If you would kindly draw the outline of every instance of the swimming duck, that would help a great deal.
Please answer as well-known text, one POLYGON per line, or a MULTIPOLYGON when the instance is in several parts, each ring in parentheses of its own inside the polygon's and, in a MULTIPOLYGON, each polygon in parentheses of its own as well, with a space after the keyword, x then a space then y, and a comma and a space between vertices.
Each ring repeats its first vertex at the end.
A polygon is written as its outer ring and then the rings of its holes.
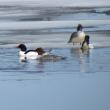
POLYGON ((69 39, 68 43, 73 43, 74 46, 74 43, 78 43, 82 44, 82 43, 84 40, 85 36, 85 32, 83 30, 83 26, 80 24, 78 24, 77 28, 77 32, 73 32, 71 35, 70 39, 69 39))
POLYGON ((50 54, 50 53, 45 51, 44 49, 40 47, 34 50, 27 50, 26 46, 23 44, 21 44, 16 47, 19 48, 20 48, 19 54, 20 58, 21 61, 25 61, 27 59, 35 59, 45 61, 53 61, 64 60, 65 58, 65 57, 54 55, 50 54))
POLYGON ((85 35, 85 38, 82 44, 81 49, 89 49, 94 48, 93 44, 90 43, 90 36, 89 35, 85 35))
POLYGON ((66 57, 55 55, 49 53, 44 51, 45 50, 41 48, 37 48, 36 50, 39 56, 38 60, 43 61, 57 61, 66 59, 66 57))
POLYGON ((22 59, 23 57, 27 59, 37 59, 38 58, 38 54, 37 51, 33 50, 27 50, 26 46, 24 45, 26 44, 20 44, 16 47, 20 49, 19 54, 19 55, 22 59))

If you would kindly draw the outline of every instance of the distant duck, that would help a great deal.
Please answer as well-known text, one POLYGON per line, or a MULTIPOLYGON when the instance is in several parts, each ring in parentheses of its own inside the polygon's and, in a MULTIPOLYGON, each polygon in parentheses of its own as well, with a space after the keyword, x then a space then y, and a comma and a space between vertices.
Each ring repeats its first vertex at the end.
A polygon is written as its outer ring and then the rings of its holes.
POLYGON ((36 59, 44 61, 50 61, 48 60, 56 61, 65 59, 65 57, 54 55, 50 54, 49 52, 45 52, 45 50, 44 49, 40 47, 34 50, 27 50, 26 46, 24 45, 26 44, 20 44, 16 47, 20 49, 19 54, 21 61, 25 61, 27 59, 36 59))
POLYGON ((85 38, 82 44, 81 49, 90 49, 94 48, 93 44, 90 43, 90 36, 89 35, 85 35, 85 38))
POLYGON ((76 42, 77 43, 83 44, 82 43, 84 40, 85 36, 85 32, 83 30, 83 26, 80 24, 78 24, 77 28, 77 32, 73 32, 71 35, 70 39, 69 39, 68 43, 73 43, 73 46, 76 42))

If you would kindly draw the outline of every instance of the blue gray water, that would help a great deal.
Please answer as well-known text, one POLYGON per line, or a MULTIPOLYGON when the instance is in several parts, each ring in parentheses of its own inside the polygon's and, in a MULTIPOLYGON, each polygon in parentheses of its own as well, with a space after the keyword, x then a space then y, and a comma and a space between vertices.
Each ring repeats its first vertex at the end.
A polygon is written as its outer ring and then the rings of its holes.
POLYGON ((57 48, 53 50, 53 53, 58 53, 61 55, 65 56, 65 52, 66 53, 67 59, 63 61, 55 62, 42 62, 34 61, 20 62, 15 49, 7 49, 4 51, 5 49, 0 49, 0 56, 1 60, 0 71, 0 89, 1 87, 0 94, 0 103, 1 101, 0 109, 5 110, 13 109, 20 110, 18 109, 24 110, 24 109, 28 110, 32 109, 33 110, 37 109, 40 110, 46 109, 47 110, 53 109, 54 110, 59 109, 67 110, 67 109, 71 110, 75 109, 76 110, 82 110, 80 109, 87 110, 94 110, 92 109, 105 110, 103 109, 109 110, 110 106, 109 104, 110 100, 110 85, 109 87, 110 79, 110 59, 109 55, 110 53, 110 49, 108 48, 100 48, 88 51, 83 53, 78 49, 57 49, 57 48))
MULTIPOLYGON (((58 35, 62 33, 61 37, 62 41, 67 42, 63 38, 63 34, 70 35, 72 31, 73 31, 75 27, 65 28, 67 27, 57 28, 58 27, 51 29, 32 29, 34 28, 28 30, 24 28, 23 30, 15 29, 16 30, 8 29, 0 30, 0 110, 110 110, 110 58, 110 46, 104 47, 105 46, 95 48, 87 51, 82 51, 77 48, 52 48, 51 54, 54 54, 64 56, 66 57, 66 60, 59 61, 53 62, 55 61, 44 61, 46 62, 35 60, 29 60, 26 62, 21 62, 18 55, 18 50, 14 46, 21 42, 27 43, 30 49, 32 45, 37 46, 33 43, 38 43, 42 44, 42 42, 50 43, 49 39, 52 43, 49 48, 56 43, 57 46, 58 42, 59 41, 53 42, 49 38, 57 39, 56 33, 58 35), (46 37, 50 35, 52 37, 46 37)), ((48 21, 52 21, 56 20, 61 21, 68 20, 66 21, 75 20, 89 20, 87 19, 96 20, 105 20, 105 21, 110 19, 110 7, 103 7, 99 8, 95 7, 89 8, 79 8, 65 7, 67 8, 62 7, 58 8, 58 7, 54 8, 50 7, 41 7, 17 6, 9 6, 0 6, 0 22, 18 22, 16 23, 23 22, 48 21)), ((85 31, 92 33, 97 36, 100 40, 99 44, 104 44, 108 43, 110 24, 102 25, 101 24, 98 26, 94 25, 94 26, 85 27, 85 31)))

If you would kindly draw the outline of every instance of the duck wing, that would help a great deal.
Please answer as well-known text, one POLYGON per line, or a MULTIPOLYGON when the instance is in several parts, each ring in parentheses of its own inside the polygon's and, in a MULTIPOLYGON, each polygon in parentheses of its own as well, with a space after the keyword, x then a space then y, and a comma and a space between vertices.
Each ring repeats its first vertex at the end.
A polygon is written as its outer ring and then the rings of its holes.
POLYGON ((69 40, 68 43, 71 43, 72 41, 74 37, 75 39, 78 35, 78 33, 77 32, 73 32, 71 35, 69 40))
POLYGON ((45 55, 39 58, 40 61, 56 61, 65 60, 66 58, 66 57, 54 55, 45 55))

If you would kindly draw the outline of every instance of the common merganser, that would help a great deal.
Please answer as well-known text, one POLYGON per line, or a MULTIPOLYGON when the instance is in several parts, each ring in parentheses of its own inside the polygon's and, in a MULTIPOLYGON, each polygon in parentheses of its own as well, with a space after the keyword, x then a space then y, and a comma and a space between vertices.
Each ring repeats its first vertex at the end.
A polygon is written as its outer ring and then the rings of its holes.
POLYGON ((55 55, 49 53, 44 51, 42 48, 37 48, 36 50, 39 56, 38 60, 39 59, 41 61, 57 61, 66 59, 66 57, 55 55))
POLYGON ((85 35, 85 38, 82 44, 81 49, 89 49, 94 48, 93 44, 90 43, 90 36, 89 35, 85 35))
POLYGON ((77 43, 83 44, 82 43, 84 40, 85 36, 85 32, 83 30, 83 26, 80 24, 78 24, 77 28, 77 32, 73 32, 71 35, 70 39, 69 39, 68 43, 73 43, 73 46, 76 42, 77 43))
POLYGON ((16 47, 20 49, 19 54, 19 55, 22 59, 23 57, 27 59, 37 59, 38 58, 38 54, 37 51, 33 50, 27 50, 26 46, 23 44, 21 44, 16 47))
POLYGON ((40 47, 35 50, 27 50, 26 46, 23 44, 21 44, 16 47, 19 48, 20 48, 19 54, 20 58, 21 61, 25 61, 27 59, 35 59, 45 61, 53 61, 64 60, 65 58, 65 57, 54 55, 50 54, 50 53, 45 51, 44 49, 40 47))

